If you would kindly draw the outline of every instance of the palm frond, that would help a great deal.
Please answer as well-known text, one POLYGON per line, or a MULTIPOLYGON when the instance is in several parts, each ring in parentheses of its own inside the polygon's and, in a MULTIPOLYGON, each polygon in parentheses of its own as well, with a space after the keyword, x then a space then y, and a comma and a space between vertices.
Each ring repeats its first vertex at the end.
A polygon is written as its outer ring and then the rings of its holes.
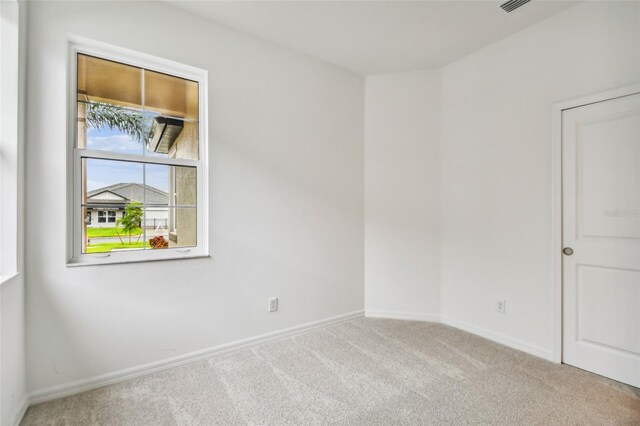
POLYGON ((87 128, 93 128, 108 127, 111 129, 117 129, 137 140, 143 143, 147 140, 150 130, 143 115, 136 111, 101 102, 87 102, 86 121, 87 128))

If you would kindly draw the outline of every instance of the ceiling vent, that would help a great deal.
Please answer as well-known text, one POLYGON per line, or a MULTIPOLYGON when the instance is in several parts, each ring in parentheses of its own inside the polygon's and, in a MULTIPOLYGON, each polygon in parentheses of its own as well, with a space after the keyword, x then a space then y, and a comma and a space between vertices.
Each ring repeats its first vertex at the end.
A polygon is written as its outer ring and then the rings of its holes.
POLYGON ((510 0, 506 2, 500 5, 500 6, 505 12, 509 13, 518 8, 531 1, 532 0, 510 0))
POLYGON ((147 150, 150 152, 155 152, 164 154, 168 154, 170 150, 173 146, 176 140, 182 131, 184 125, 182 120, 175 119, 160 116, 155 117, 155 121, 151 130, 151 135, 150 139, 147 143, 147 150))

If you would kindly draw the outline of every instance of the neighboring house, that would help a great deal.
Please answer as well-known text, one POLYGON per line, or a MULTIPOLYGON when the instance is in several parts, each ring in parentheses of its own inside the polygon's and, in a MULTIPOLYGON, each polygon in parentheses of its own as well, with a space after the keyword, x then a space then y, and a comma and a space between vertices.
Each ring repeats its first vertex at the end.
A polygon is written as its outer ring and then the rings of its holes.
POLYGON ((146 185, 146 195, 144 185, 136 183, 119 183, 88 192, 87 197, 86 226, 93 228, 106 228, 115 226, 117 220, 124 215, 126 205, 132 202, 139 202, 147 204, 144 221, 146 226, 155 228, 159 226, 167 230, 168 222, 168 210, 169 198, 167 193, 154 187, 146 185))

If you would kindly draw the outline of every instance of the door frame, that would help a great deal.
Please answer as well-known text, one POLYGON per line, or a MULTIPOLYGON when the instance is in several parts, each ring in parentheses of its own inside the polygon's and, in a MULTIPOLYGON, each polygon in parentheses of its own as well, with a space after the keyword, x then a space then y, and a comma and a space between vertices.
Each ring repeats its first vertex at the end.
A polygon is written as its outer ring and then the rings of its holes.
POLYGON ((553 104, 551 128, 552 132, 551 143, 551 199, 552 215, 551 219, 552 241, 551 253, 552 259, 552 283, 553 287, 552 306, 553 311, 552 325, 553 347, 552 345, 551 362, 562 363, 562 352, 563 302, 562 298, 563 288, 563 259, 562 250, 563 246, 562 235, 562 228, 563 224, 562 217, 562 113, 566 110, 618 98, 634 95, 640 93, 640 83, 631 85, 553 104))

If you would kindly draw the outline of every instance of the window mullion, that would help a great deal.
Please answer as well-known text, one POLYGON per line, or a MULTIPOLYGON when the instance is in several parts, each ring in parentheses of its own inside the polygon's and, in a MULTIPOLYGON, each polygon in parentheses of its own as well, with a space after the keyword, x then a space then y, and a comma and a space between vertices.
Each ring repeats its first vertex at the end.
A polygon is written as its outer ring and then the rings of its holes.
POLYGON ((146 234, 146 223, 147 219, 146 200, 147 191, 146 174, 146 164, 143 164, 143 184, 142 207, 142 222, 141 224, 143 241, 142 242, 142 249, 145 250, 146 234))

